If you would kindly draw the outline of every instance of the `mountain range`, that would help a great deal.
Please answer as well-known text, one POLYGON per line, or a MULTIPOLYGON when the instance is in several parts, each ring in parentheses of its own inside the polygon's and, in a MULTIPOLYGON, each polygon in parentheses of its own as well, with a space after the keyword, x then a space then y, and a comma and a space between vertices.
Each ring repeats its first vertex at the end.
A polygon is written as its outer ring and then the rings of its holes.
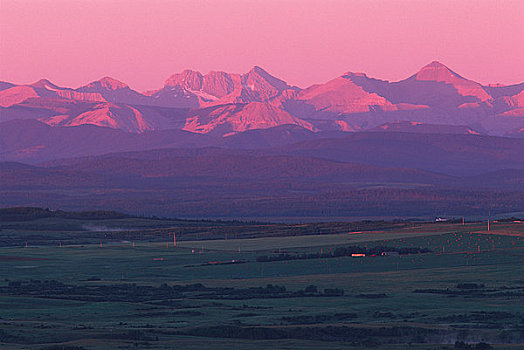
POLYGON ((524 83, 509 86, 493 85, 485 86, 461 76, 439 62, 432 62, 405 80, 393 82, 371 78, 363 73, 346 73, 327 82, 301 89, 273 76, 257 65, 244 75, 213 71, 206 74, 190 70, 171 75, 160 89, 141 93, 132 89, 125 83, 106 77, 75 89, 58 86, 45 79, 29 85, 18 85, 6 82, 0 82, 0 122, 18 119, 37 119, 51 126, 66 126, 93 125, 137 133, 156 130, 184 130, 194 133, 227 136, 249 130, 270 128, 283 125, 296 125, 311 131, 362 131, 376 128, 384 124, 402 122, 466 127, 477 133, 499 136, 521 137, 524 129, 524 83))
POLYGON ((75 89, 62 87, 44 79, 27 86, 0 81, 0 206, 27 205, 75 210, 108 209, 140 214, 186 217, 263 218, 398 217, 453 215, 485 216, 491 213, 524 213, 524 83, 509 86, 493 85, 486 86, 465 78, 438 62, 432 62, 405 80, 393 82, 371 78, 362 73, 346 73, 327 82, 301 89, 271 75, 258 66, 244 74, 186 71, 172 75, 159 90, 136 92, 126 84, 107 77, 75 89))

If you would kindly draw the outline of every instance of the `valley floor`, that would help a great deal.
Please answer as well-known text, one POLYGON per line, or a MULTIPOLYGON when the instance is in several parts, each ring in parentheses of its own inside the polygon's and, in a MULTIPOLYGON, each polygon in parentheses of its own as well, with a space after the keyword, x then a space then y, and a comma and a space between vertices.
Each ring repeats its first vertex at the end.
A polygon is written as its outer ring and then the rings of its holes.
MULTIPOLYGON (((255 237, 244 239, 180 240, 175 248, 172 242, 152 242, 148 240, 111 240, 98 231, 102 244, 90 242, 58 245, 52 240, 35 245, 3 246, 0 251, 0 348, 5 349, 229 349, 358 349, 369 347, 384 349, 454 349, 466 344, 461 348, 480 349, 488 345, 498 349, 518 349, 524 345, 524 223, 508 222, 492 223, 489 233, 483 223, 450 224, 418 223, 385 229, 280 237, 255 237), (399 251, 418 250, 422 252, 397 255, 354 257, 339 253, 355 247, 399 251)), ((14 234, 14 223, 4 224, 1 235, 14 234)), ((65 234, 58 229, 43 232, 49 236, 65 234)), ((19 234, 31 238, 27 228, 19 234)), ((82 240, 82 232, 78 230, 76 239, 82 240)))

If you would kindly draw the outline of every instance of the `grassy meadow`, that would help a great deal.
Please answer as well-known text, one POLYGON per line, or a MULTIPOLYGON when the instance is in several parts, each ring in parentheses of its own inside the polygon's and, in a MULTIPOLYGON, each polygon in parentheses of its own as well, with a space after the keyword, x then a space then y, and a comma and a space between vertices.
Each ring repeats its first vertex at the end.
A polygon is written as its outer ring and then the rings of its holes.
MULTIPOLYGON (((486 223, 389 223, 382 229, 361 226, 359 230, 339 224, 325 224, 315 233, 303 234, 310 226, 292 225, 278 228, 268 225, 232 223, 208 224, 181 228, 180 223, 123 219, 134 231, 111 231, 111 222, 96 223, 105 230, 78 230, 85 222, 47 218, 39 229, 39 221, 2 223, 2 240, 9 236, 17 236, 16 245, 4 244, 0 249, 0 348, 5 349, 354 349, 368 348, 391 349, 454 349, 456 341, 463 341, 466 346, 481 348, 484 342, 497 349, 519 349, 524 343, 524 224, 512 221, 492 223, 488 233, 486 223), (428 248, 429 253, 357 257, 332 255, 338 247, 428 248), (204 226, 218 234, 211 240, 193 239, 206 236, 204 226), (260 256, 279 257, 286 255, 287 259, 260 262, 260 256), (136 232, 137 226, 149 232, 143 241, 136 232), (169 232, 180 232, 175 247, 169 232), (152 240, 155 231, 162 236, 152 240), (287 232, 279 237, 274 231, 287 232), (265 238, 264 231, 274 232, 265 238)), ((120 222, 115 227, 126 227, 120 222)))

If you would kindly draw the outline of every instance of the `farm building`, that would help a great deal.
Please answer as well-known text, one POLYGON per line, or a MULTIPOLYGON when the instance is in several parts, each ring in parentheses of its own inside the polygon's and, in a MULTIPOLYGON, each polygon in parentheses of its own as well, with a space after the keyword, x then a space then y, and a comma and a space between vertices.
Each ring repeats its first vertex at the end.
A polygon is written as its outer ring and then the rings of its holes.
POLYGON ((382 252, 381 255, 384 256, 399 256, 399 252, 393 251, 388 251, 386 252, 382 252))

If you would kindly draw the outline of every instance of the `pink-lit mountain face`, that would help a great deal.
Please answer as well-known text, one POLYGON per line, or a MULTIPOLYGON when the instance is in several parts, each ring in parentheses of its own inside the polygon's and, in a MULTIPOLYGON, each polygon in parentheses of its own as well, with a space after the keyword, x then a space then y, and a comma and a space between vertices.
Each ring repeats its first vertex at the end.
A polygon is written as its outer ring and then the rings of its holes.
POLYGON ((439 62, 434 61, 421 69, 417 74, 410 78, 420 82, 442 83, 448 86, 451 86, 455 88, 458 95, 466 97, 470 96, 475 98, 480 102, 488 101, 493 99, 482 87, 480 84, 462 77, 439 62))
POLYGON ((199 72, 188 70, 172 75, 165 83, 164 88, 146 93, 160 104, 179 107, 186 106, 194 108, 205 107, 227 104, 258 102, 264 102, 282 94, 286 90, 295 91, 299 88, 292 87, 283 81, 272 76, 261 68, 256 66, 246 74, 231 74, 223 72, 210 72, 204 75, 199 72))
POLYGON ((271 75, 257 65, 244 75, 221 72, 210 72, 206 74, 190 70, 171 75, 160 89, 143 93, 133 90, 126 83, 107 77, 75 89, 58 86, 44 79, 30 85, 18 85, 0 81, 0 122, 16 119, 37 119, 51 126, 67 126, 93 125, 137 133, 156 130, 183 130, 195 133, 227 136, 249 130, 266 129, 290 124, 311 131, 358 131, 369 130, 388 124, 392 126, 380 130, 438 130, 442 132, 460 130, 441 126, 459 126, 465 130, 492 135, 516 136, 524 126, 524 83, 511 86, 485 86, 461 76, 439 62, 432 62, 405 80, 392 82, 371 78, 362 73, 347 73, 322 84, 317 84, 304 89, 297 88, 271 75), (409 127, 410 124, 390 124, 397 122, 437 125, 441 127, 409 127))
POLYGON ((188 118, 183 130, 199 133, 219 132, 226 135, 256 129, 266 129, 289 124, 299 126, 312 131, 314 130, 312 124, 291 115, 285 111, 265 103, 259 102, 252 102, 244 104, 234 104, 222 105, 198 110, 194 116, 188 118))

